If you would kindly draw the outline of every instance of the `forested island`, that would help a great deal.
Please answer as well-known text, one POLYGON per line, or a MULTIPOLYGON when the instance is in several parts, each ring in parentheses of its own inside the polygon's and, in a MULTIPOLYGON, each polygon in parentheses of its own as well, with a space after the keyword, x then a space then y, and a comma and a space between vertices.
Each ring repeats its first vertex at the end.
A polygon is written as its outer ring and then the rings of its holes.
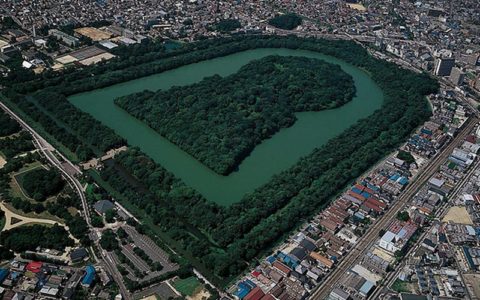
MULTIPOLYGON (((360 46, 351 41, 308 39, 291 36, 239 36, 228 38, 207 40, 186 44, 173 51, 167 52, 161 44, 149 43, 116 50, 119 57, 108 63, 77 70, 70 69, 60 73, 49 73, 22 80, 17 77, 1 79, 5 81, 15 79, 4 92, 10 98, 5 102, 17 111, 37 120, 33 125, 37 129, 45 130, 56 139, 67 137, 81 141, 81 145, 90 151, 99 150, 90 137, 82 137, 76 126, 84 126, 72 118, 66 122, 62 121, 65 117, 50 104, 46 110, 42 103, 24 95, 41 90, 60 95, 54 101, 59 105, 67 101, 66 96, 157 73, 184 65, 249 49, 264 48, 282 48, 310 50, 333 56, 368 72, 384 92, 384 103, 381 109, 356 124, 297 162, 294 166, 273 177, 271 181, 245 197, 242 201, 227 207, 222 207, 206 199, 137 149, 131 149, 115 158, 99 174, 94 171, 88 172, 95 178, 148 225, 153 232, 206 274, 217 284, 227 283, 229 277, 237 275, 247 267, 247 263, 265 253, 287 233, 320 210, 343 188, 405 140, 414 129, 428 119, 430 112, 424 96, 437 91, 438 83, 426 74, 418 74, 399 68, 392 63, 376 59, 360 46)), ((80 121, 93 125, 99 132, 106 132, 110 129, 83 116, 80 121)), ((85 114, 73 107, 72 112, 80 115, 85 114)))
POLYGON ((188 86, 174 87, 166 91, 136 93, 116 99, 116 104, 146 124, 218 173, 226 175, 235 169, 241 162, 261 141, 270 137, 280 130, 293 125, 296 121, 295 112, 316 111, 338 107, 351 100, 355 92, 353 79, 338 66, 316 59, 300 57, 269 56, 251 62, 241 68, 237 73, 223 78, 217 75, 188 86))

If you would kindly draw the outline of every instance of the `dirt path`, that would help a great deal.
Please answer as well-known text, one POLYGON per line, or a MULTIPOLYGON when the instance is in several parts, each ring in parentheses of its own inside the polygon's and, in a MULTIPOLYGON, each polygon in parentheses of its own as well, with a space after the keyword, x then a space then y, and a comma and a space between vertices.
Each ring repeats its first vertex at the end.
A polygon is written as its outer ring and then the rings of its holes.
POLYGON ((24 216, 18 214, 13 212, 6 207, 3 202, 0 202, 0 208, 5 214, 5 226, 1 231, 9 230, 23 225, 30 224, 43 224, 52 225, 56 224, 65 228, 70 238, 77 244, 81 242, 71 234, 68 227, 64 223, 57 221, 49 219, 39 218, 35 218, 24 216), (12 225, 12 218, 15 218, 21 221, 12 225))
POLYGON ((57 224, 65 227, 65 225, 56 221, 47 219, 35 218, 28 217, 17 214, 11 211, 5 206, 3 202, 0 202, 0 208, 5 214, 5 219, 6 219, 4 228, 1 230, 4 231, 9 230, 23 225, 32 223, 39 224, 47 224, 52 225, 57 224), (14 224, 12 224, 12 218, 14 218, 19 220, 21 221, 14 224))
POLYGON ((0 169, 2 169, 7 162, 5 158, 0 155, 0 169))

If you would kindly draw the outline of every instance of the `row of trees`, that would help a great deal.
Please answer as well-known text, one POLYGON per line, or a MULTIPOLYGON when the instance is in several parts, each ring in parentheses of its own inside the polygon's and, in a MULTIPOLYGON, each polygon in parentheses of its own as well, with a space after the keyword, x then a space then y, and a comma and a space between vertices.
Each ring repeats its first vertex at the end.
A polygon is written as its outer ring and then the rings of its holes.
POLYGON ((198 83, 187 86, 177 87, 154 93, 146 91, 125 96, 115 100, 116 104, 137 118, 147 123, 149 126, 218 173, 225 175, 236 169, 243 159, 248 156, 257 145, 283 128, 291 126, 296 120, 295 113, 305 111, 318 111, 340 106, 352 99, 355 92, 353 79, 338 66, 316 59, 301 57, 270 56, 251 62, 241 68, 237 73, 223 78, 217 75, 203 79, 198 83))
POLYGON ((81 111, 68 101, 66 97, 60 94, 50 91, 44 90, 37 93, 30 100, 37 103, 51 113, 69 128, 88 145, 103 152, 126 144, 125 140, 119 136, 111 129, 105 126, 99 121, 95 119, 90 115, 81 111))
POLYGON ((23 96, 11 90, 6 92, 9 100, 13 103, 34 122, 35 122, 47 133, 52 136, 72 153, 76 156, 77 159, 71 159, 76 160, 83 161, 95 156, 95 154, 91 147, 84 142, 78 137, 68 130, 58 122, 29 100, 32 97, 23 96))

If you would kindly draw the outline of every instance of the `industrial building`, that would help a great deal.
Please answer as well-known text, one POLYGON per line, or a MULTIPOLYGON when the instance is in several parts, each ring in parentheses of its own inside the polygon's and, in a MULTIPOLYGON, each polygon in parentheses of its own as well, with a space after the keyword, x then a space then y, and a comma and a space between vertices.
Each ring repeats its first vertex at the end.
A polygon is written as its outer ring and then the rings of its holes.
POLYGON ((452 69, 455 65, 455 59, 453 58, 440 58, 436 61, 435 65, 434 74, 438 76, 449 76, 451 73, 452 69))

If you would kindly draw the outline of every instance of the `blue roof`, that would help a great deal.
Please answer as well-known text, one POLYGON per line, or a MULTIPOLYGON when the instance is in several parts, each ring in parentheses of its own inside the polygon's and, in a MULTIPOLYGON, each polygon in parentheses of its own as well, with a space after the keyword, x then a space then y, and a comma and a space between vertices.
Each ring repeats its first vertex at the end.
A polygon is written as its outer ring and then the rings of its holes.
POLYGON ((22 274, 19 272, 14 271, 13 273, 12 271, 11 278, 14 280, 22 274))
POLYGON ((366 198, 369 198, 370 196, 371 195, 367 192, 362 192, 361 195, 366 198))
POLYGON ((243 282, 251 289, 252 289, 256 287, 256 284, 251 281, 252 280, 247 279, 243 282))
POLYGON ((360 219, 364 219, 365 218, 364 214, 360 212, 357 212, 353 215, 356 217, 360 219))
POLYGON ((351 190, 355 193, 360 195, 361 194, 361 190, 357 189, 359 188, 353 187, 351 190))
POLYGON ((266 258, 266 261, 270 263, 270 264, 274 264, 272 263, 275 262, 276 258, 272 256, 270 256, 266 258))
POLYGON ((82 280, 82 285, 91 285, 95 277, 95 268, 91 265, 90 265, 86 267, 86 273, 83 279, 82 280))
POLYGON ((432 131, 425 128, 423 128, 422 127, 421 132, 425 134, 430 135, 432 134, 432 131))
POLYGON ((251 281, 252 280, 247 279, 239 283, 238 284, 238 289, 234 294, 240 298, 241 299, 243 299, 252 289, 256 287, 256 284, 251 281))
POLYGON ((395 181, 401 176, 399 174, 395 174, 389 178, 392 180, 395 181))
POLYGON ((360 291, 361 293, 365 295, 368 295, 371 290, 374 286, 374 283, 370 282, 371 281, 367 281, 361 286, 360 291))
POLYGON ((406 185, 408 183, 408 179, 407 178, 402 176, 398 181, 401 185, 406 185))
POLYGON ((240 289, 234 294, 237 296, 241 299, 242 299, 246 296, 247 296, 250 291, 249 289, 240 289))
POLYGON ((240 282, 238 285, 239 289, 245 289, 249 290, 250 289, 244 282, 240 282))
POLYGON ((0 269, 0 283, 4 281, 7 277, 9 273, 9 270, 4 268, 0 269))

